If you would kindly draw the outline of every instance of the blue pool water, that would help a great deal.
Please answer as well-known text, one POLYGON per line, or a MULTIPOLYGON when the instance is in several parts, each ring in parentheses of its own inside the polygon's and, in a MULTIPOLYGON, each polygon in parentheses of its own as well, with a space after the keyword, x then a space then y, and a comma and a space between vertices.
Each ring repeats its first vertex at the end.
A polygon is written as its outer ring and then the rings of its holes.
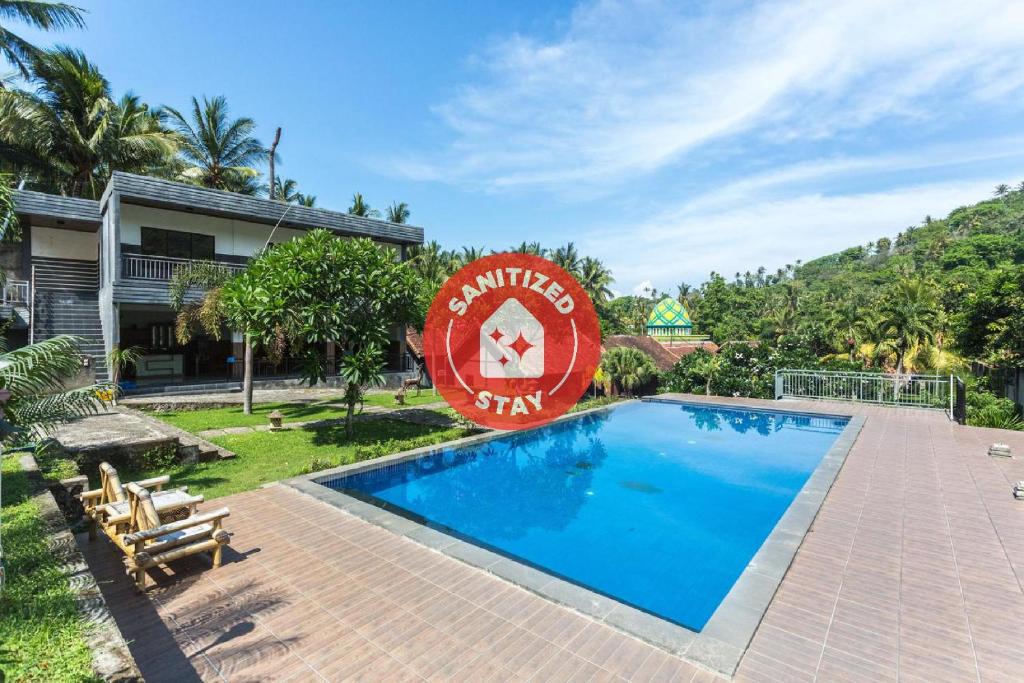
POLYGON ((446 450, 417 459, 325 482, 329 487, 391 503, 461 537, 696 631, 703 627, 846 424, 847 419, 658 402, 636 402, 526 432, 510 434, 472 447, 446 450))

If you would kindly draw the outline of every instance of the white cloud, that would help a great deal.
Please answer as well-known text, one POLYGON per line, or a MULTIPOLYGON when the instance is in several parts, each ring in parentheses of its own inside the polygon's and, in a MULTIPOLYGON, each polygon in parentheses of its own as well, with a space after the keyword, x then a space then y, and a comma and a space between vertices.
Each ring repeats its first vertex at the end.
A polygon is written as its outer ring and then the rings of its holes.
POLYGON ((610 263, 619 287, 639 282, 638 288, 654 282, 664 290, 681 281, 699 285, 713 269, 730 280, 737 271, 755 270, 762 265, 772 271, 788 262, 811 259, 884 236, 892 237, 902 227, 919 224, 925 215, 942 216, 955 208, 989 195, 1000 178, 990 178, 965 181, 939 182, 890 190, 833 196, 811 193, 780 199, 734 204, 732 208, 692 209, 689 205, 649 219, 627 232, 617 228, 592 233, 580 243, 580 249, 610 263))
POLYGON ((619 181, 671 165, 701 146, 747 134, 763 143, 826 138, 888 119, 924 121, 945 111, 929 101, 954 88, 957 104, 1018 97, 1024 87, 1023 4, 998 0, 867 0, 833 3, 806 0, 789 2, 765 2, 737 12, 715 14, 674 2, 599 2, 576 9, 563 36, 547 42, 516 34, 500 41, 477 59, 483 70, 477 82, 463 86, 455 97, 435 108, 454 137, 446 149, 394 162, 394 169, 412 179, 432 179, 491 190, 520 187, 562 190, 581 186, 613 188, 619 181))

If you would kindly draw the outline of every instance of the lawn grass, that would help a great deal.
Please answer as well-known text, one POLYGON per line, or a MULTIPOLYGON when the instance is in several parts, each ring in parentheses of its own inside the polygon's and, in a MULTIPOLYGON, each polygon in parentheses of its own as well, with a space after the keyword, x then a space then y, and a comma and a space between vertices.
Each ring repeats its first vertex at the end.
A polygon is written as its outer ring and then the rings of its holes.
MULTIPOLYGON (((276 409, 282 413, 284 423, 345 418, 345 408, 341 405, 342 399, 338 397, 305 404, 284 402, 254 404, 252 414, 244 415, 241 405, 225 407, 171 411, 155 411, 150 414, 190 433, 234 427, 269 425, 268 415, 276 409)), ((401 408, 394 401, 393 393, 366 394, 365 405, 392 408, 401 408)), ((406 407, 418 406, 445 400, 440 396, 435 396, 429 391, 425 391, 418 397, 411 394, 407 396, 406 407)))
POLYGON ((356 420, 352 439, 346 438, 344 426, 289 430, 280 432, 255 432, 211 438, 213 442, 236 453, 235 459, 180 466, 162 470, 133 470, 126 468, 120 474, 123 481, 130 481, 166 473, 171 475, 171 486, 187 485, 192 493, 201 494, 210 499, 256 488, 265 483, 296 476, 312 465, 318 470, 462 437, 470 433, 462 428, 430 426, 381 418, 356 420))
POLYGON ((344 418, 344 408, 327 405, 327 401, 319 401, 315 403, 304 404, 296 403, 266 403, 254 405, 252 414, 245 415, 241 405, 206 409, 170 411, 157 411, 150 414, 175 426, 192 433, 208 430, 242 426, 269 425, 268 414, 278 409, 284 416, 283 422, 302 422, 329 419, 344 418))
MULTIPOLYGON (((414 391, 407 393, 405 399, 405 407, 414 406, 419 406, 432 403, 443 402, 445 399, 439 393, 435 394, 433 390, 429 389, 423 389, 417 397, 414 391)), ((365 405, 389 408, 402 408, 395 402, 394 395, 395 391, 383 392, 366 393, 364 400, 365 405)))
POLYGON ((29 497, 29 481, 19 465, 16 454, 2 460, 2 506, 0 532, 3 542, 6 585, 0 597, 0 680, 17 681, 97 681, 91 669, 91 654, 83 638, 85 626, 78 611, 65 574, 47 547, 44 523, 38 508, 29 497))

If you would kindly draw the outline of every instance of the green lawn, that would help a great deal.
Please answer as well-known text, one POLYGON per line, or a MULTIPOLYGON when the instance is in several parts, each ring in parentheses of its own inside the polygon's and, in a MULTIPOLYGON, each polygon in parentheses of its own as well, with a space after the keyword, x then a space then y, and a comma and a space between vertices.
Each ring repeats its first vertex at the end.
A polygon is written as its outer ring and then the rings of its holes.
POLYGON ((127 468, 120 472, 123 481, 130 481, 165 473, 170 475, 172 486, 188 485, 191 492, 201 494, 210 499, 252 489, 266 483, 299 475, 310 465, 322 469, 462 437, 471 433, 459 428, 446 428, 421 425, 383 418, 358 420, 355 424, 355 434, 350 441, 345 435, 344 426, 310 429, 296 429, 273 433, 259 432, 217 437, 210 440, 236 453, 237 457, 233 459, 165 469, 133 471, 127 468))
POLYGON ((6 585, 0 596, 0 680, 19 681, 95 681, 91 666, 91 654, 83 638, 84 626, 69 588, 67 578, 47 547, 43 521, 37 507, 29 498, 29 483, 18 464, 16 455, 2 458, 2 534, 6 585))
MULTIPOLYGON (((439 402, 444 402, 444 398, 440 394, 436 394, 430 389, 423 389, 417 398, 414 391, 407 393, 405 400, 405 406, 417 406, 439 402)), ((379 392, 369 393, 365 395, 365 405, 370 405, 391 408, 398 408, 403 407, 397 405, 394 399, 394 391, 388 392, 379 392)))
MULTIPOLYGON (((340 397, 307 404, 293 403, 264 403, 254 405, 252 414, 246 416, 240 406, 192 410, 168 411, 151 412, 152 415, 184 430, 195 433, 207 430, 241 426, 269 425, 268 415, 276 409, 284 415, 283 422, 288 423, 343 418, 346 414, 340 397)), ((365 405, 395 408, 401 407, 395 404, 393 393, 375 393, 366 395, 365 405)), ((432 392, 424 391, 419 398, 411 394, 407 398, 407 406, 417 406, 444 400, 439 396, 433 396, 432 392)))

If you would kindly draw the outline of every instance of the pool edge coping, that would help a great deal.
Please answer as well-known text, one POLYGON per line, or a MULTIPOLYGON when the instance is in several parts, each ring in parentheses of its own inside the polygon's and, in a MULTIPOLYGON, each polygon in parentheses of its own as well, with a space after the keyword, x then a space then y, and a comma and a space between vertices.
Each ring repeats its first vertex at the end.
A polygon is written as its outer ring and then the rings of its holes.
POLYGON ((474 445, 507 435, 508 431, 492 431, 284 480, 279 483, 445 555, 482 570, 714 672, 732 678, 763 617, 865 423, 865 416, 786 409, 749 404, 721 403, 660 395, 618 402, 561 416, 557 420, 526 431, 643 401, 754 410, 849 419, 847 423, 700 632, 696 632, 483 547, 410 519, 408 512, 382 502, 371 503, 328 487, 323 481, 397 464, 449 448, 474 445))

